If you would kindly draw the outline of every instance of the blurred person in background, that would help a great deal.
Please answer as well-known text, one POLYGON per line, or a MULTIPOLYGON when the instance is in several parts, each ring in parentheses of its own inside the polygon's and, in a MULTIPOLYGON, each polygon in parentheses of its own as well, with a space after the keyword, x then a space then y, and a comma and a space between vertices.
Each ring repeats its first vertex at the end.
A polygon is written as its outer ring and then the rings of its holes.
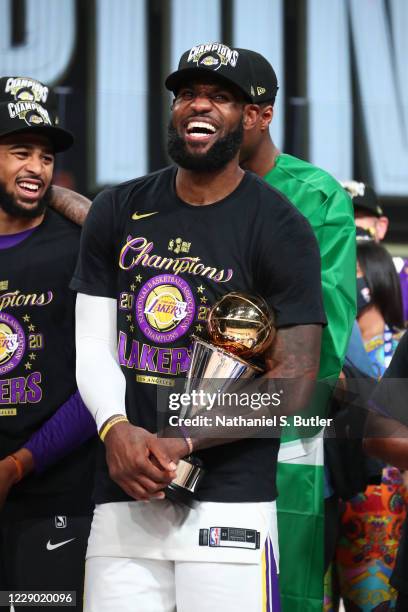
MULTIPOLYGON (((385 239, 389 225, 389 218, 385 216, 379 199, 375 191, 370 185, 353 180, 341 182, 352 199, 354 208, 354 213, 356 226, 362 229, 367 230, 374 241, 379 242, 385 239)), ((401 257, 393 257, 393 261, 400 280, 403 305, 403 313, 404 321, 408 322, 408 262, 401 257)))
MULTIPOLYGON (((336 555, 336 567, 341 595, 347 612, 372 612, 376 610, 394 610, 396 594, 389 584, 389 579, 394 566, 402 524, 405 518, 408 498, 400 471, 396 468, 388 466, 383 470, 381 485, 369 485, 366 490, 345 503, 341 521, 340 534, 336 555)), ((375 377, 379 380, 384 373, 403 333, 403 322, 401 293, 398 276, 391 257, 383 246, 370 239, 370 232, 360 233, 357 251, 357 320, 365 351, 375 377)))

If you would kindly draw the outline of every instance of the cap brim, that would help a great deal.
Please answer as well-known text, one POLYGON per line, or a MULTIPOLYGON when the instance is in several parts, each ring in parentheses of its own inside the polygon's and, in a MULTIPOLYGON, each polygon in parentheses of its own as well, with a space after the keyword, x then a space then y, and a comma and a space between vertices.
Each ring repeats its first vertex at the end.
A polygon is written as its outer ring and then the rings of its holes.
POLYGON ((74 142, 74 137, 70 132, 62 128, 41 125, 39 126, 22 127, 21 129, 11 129, 0 133, 0 138, 14 134, 24 133, 26 132, 31 134, 36 133, 43 135, 48 138, 52 145, 55 153, 62 152, 70 148, 74 142))
POLYGON ((213 69, 202 66, 201 67, 183 68, 185 69, 178 70, 170 74, 165 81, 165 87, 170 91, 176 94, 182 85, 187 81, 195 79, 205 74, 211 76, 217 80, 219 80, 227 85, 236 89, 248 100, 252 103, 252 99, 250 95, 236 83, 223 75, 218 73, 213 69))

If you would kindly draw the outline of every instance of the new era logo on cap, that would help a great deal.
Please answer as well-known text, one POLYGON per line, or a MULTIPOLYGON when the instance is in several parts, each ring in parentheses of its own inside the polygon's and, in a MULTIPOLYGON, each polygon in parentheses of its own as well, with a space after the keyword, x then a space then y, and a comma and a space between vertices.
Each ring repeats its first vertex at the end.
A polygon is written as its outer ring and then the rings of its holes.
POLYGON ((242 48, 238 48, 237 51, 247 59, 251 70, 255 91, 253 98, 253 102, 258 104, 267 103, 274 104, 275 99, 278 89, 278 84, 275 72, 272 66, 264 56, 254 51, 242 48))

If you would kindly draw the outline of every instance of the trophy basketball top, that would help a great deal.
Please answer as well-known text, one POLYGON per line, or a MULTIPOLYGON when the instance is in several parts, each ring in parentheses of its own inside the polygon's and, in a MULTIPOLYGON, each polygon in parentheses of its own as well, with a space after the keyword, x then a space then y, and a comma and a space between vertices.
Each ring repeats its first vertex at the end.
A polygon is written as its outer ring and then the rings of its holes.
POLYGON ((271 344, 275 336, 274 315, 265 301, 259 296, 253 296, 237 292, 232 292, 223 296, 211 309, 208 316, 208 330, 211 343, 242 358, 251 358, 264 352, 271 344))

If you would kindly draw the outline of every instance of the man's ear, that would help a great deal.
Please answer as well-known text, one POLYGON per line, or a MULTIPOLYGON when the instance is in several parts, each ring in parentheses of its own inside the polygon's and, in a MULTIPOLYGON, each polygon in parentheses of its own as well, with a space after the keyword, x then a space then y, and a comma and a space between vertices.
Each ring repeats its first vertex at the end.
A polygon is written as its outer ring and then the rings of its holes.
POLYGON ((260 107, 260 127, 261 131, 264 131, 268 129, 273 117, 274 110, 272 105, 266 105, 268 106, 260 107))
POLYGON ((259 120, 261 115, 261 110, 259 105, 253 104, 246 104, 243 109, 243 124, 244 130, 249 130, 253 129, 259 120))
POLYGON ((388 229, 389 221, 388 217, 382 216, 377 219, 376 226, 376 231, 378 239, 381 241, 384 239, 388 229))

